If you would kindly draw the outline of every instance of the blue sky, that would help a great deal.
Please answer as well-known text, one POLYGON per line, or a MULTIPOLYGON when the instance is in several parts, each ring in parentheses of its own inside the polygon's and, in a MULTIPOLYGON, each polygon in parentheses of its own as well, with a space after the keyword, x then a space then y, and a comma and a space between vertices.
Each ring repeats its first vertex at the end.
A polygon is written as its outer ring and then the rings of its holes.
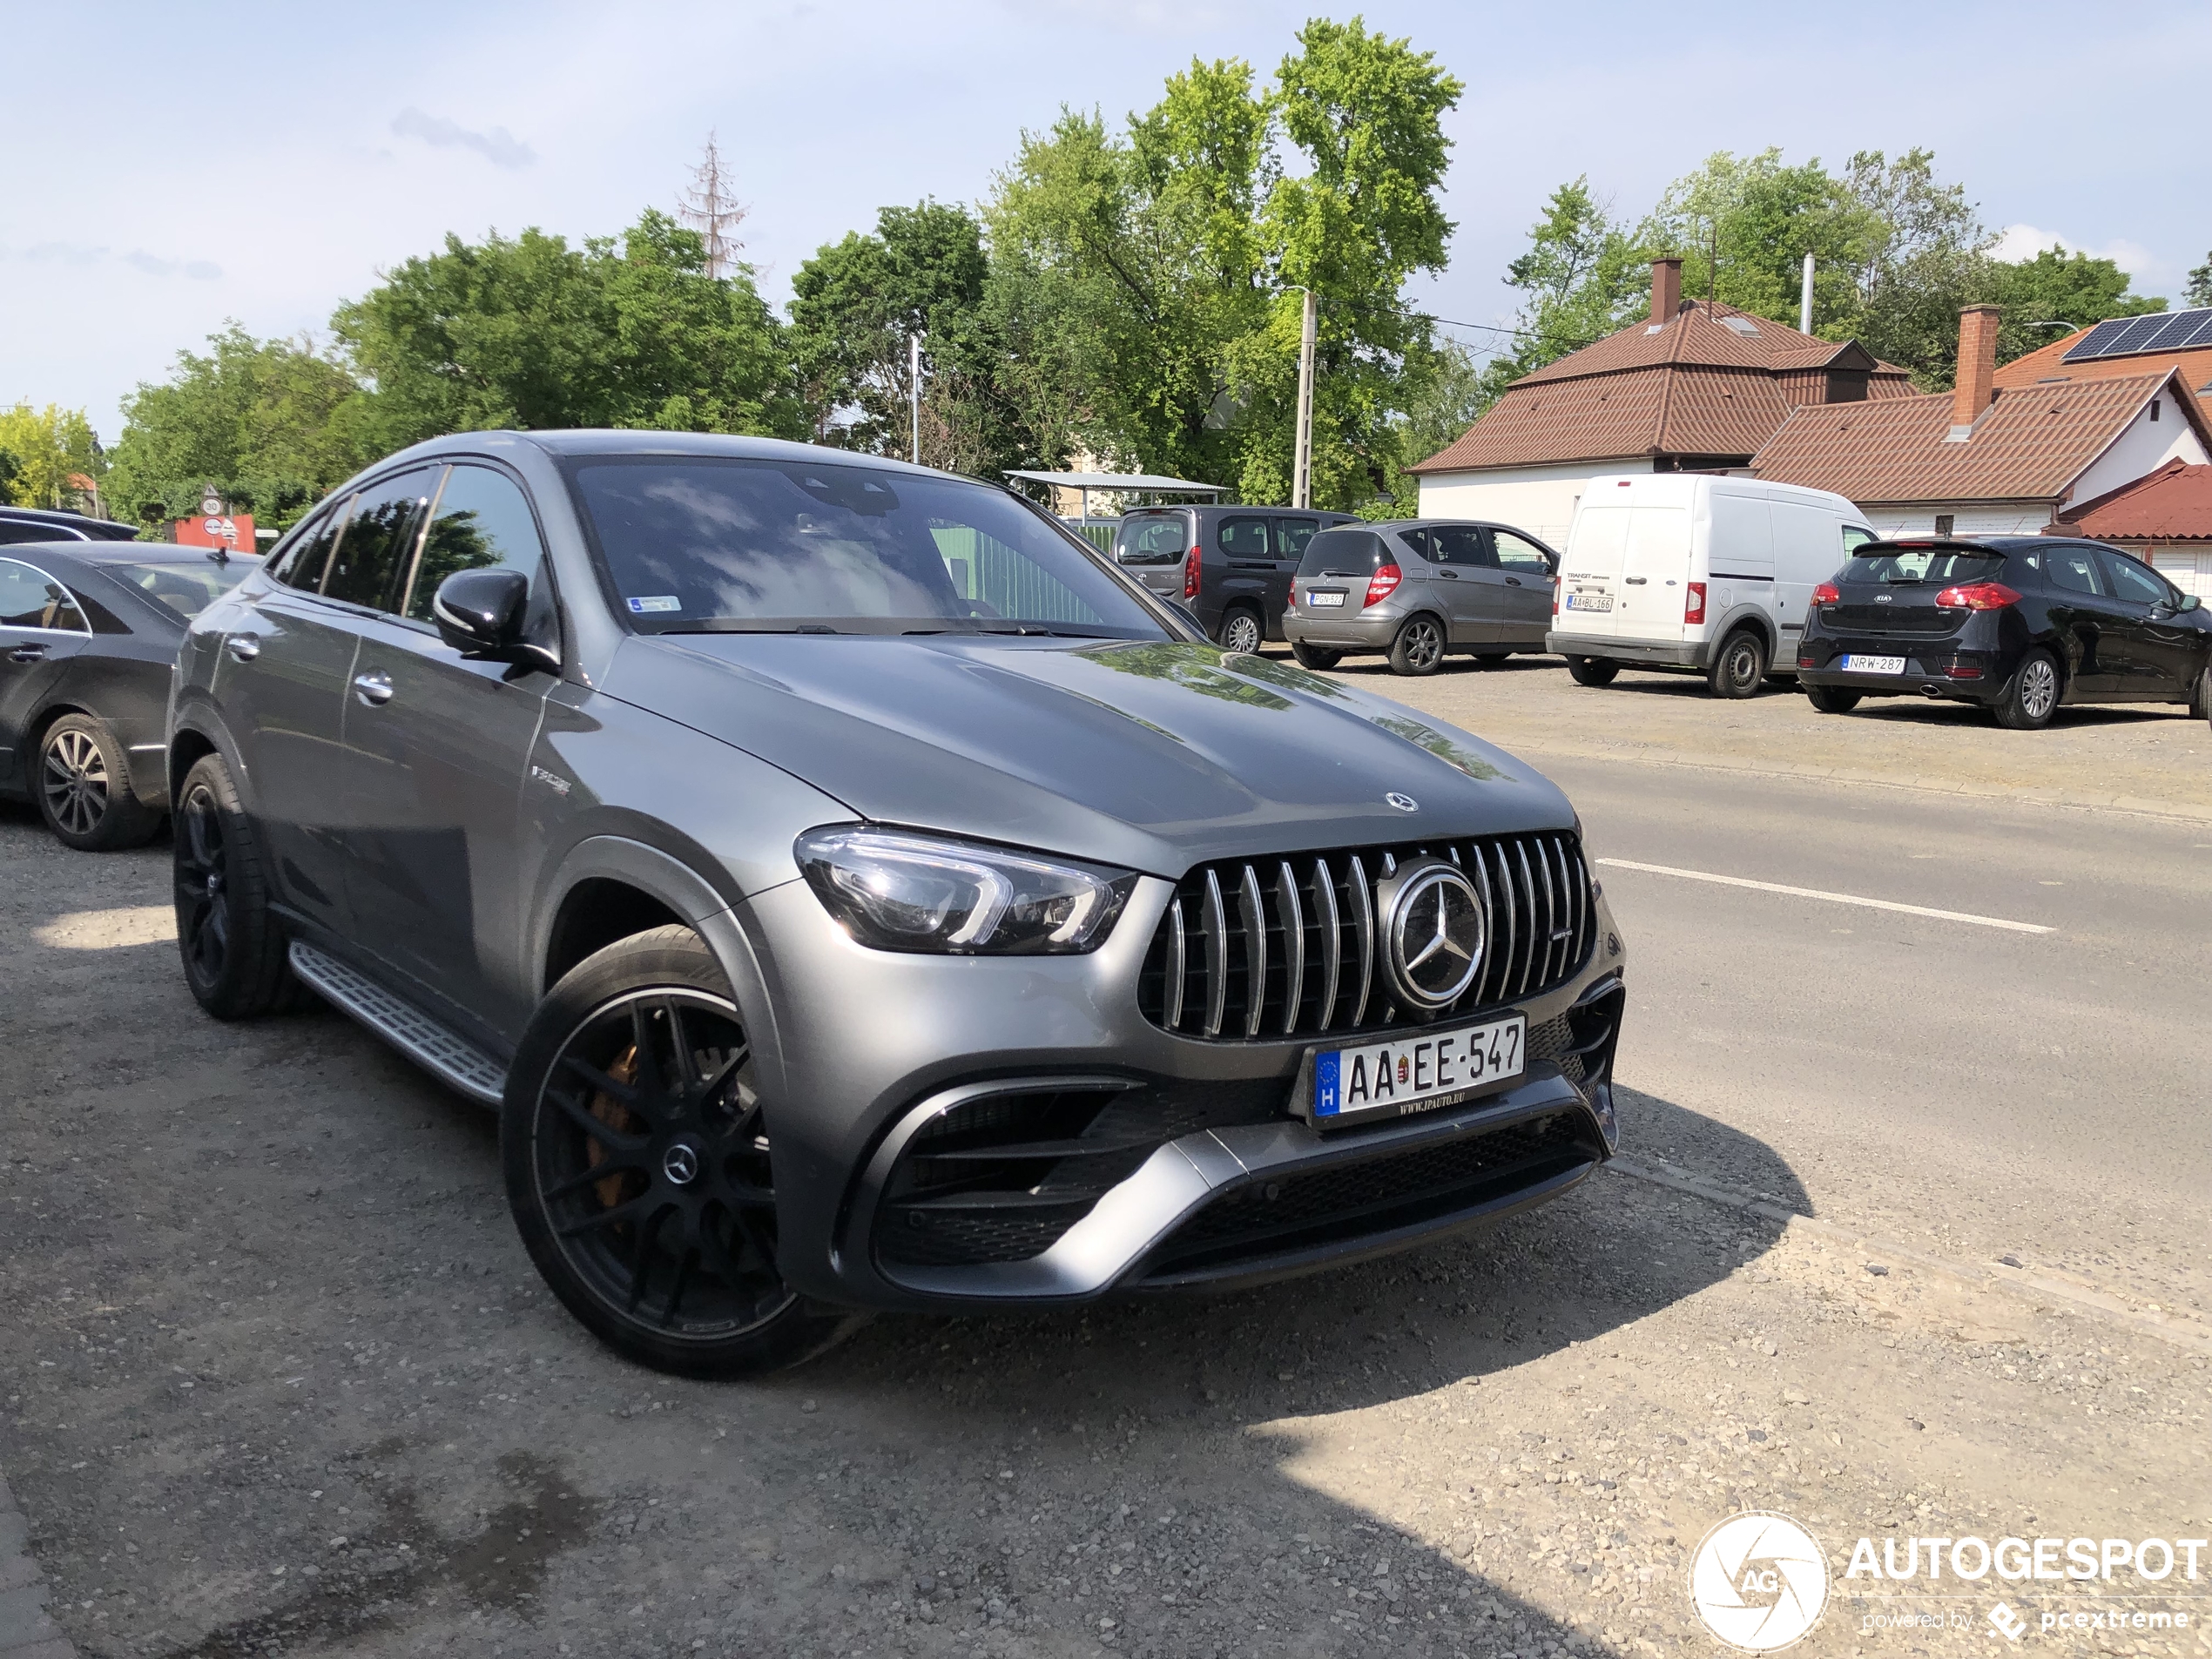
MULTIPOLYGON (((37 108, 11 114, 0 203, 0 401, 82 406, 112 442, 120 399, 232 317, 260 335, 320 328, 334 304, 444 235, 536 226, 576 236, 616 231, 646 205, 671 206, 711 128, 752 210, 744 233, 765 291, 780 302, 800 261, 887 203, 981 198, 1024 128, 1047 125, 1062 104, 1137 111, 1191 57, 1241 57, 1271 70, 1312 7, 1219 0, 982 0, 937 4, 397 3, 369 8, 287 4, 86 4, 16 10, 7 27, 15 64, 49 66, 37 108)), ((1549 191, 1581 172, 1631 217, 1710 152, 1781 146, 1791 159, 1926 145, 2020 248, 2052 237, 2120 258, 2142 291, 2171 294, 2212 247, 2212 158, 2197 112, 2212 70, 2212 8, 2198 3, 2128 9, 1860 0, 1853 6, 1392 3, 1366 5, 1367 21, 1433 51, 1468 87, 1455 115, 1448 210, 1459 225, 1450 268, 1418 294, 1448 318, 1503 322, 1512 301, 1499 279, 1549 191)))

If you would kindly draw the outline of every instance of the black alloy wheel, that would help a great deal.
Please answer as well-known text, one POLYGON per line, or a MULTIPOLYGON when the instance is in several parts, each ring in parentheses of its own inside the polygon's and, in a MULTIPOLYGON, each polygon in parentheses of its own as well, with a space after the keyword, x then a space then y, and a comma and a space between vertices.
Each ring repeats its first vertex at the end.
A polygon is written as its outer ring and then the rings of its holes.
POLYGON ((178 796, 172 857, 174 906, 180 953, 189 989, 206 1011, 223 1020, 242 1018, 300 1006, 307 995, 289 970, 287 940, 269 906, 269 889, 258 838, 239 802, 227 768, 219 755, 205 755, 188 771, 178 796))
POLYGON ((1389 658, 1391 669, 1399 675, 1420 677, 1434 673, 1445 656, 1446 640, 1443 628, 1434 617, 1423 614, 1408 618, 1399 630, 1391 646, 1389 658))
POLYGON ((1723 643, 1709 674, 1709 685, 1714 695, 1730 699, 1743 699, 1754 696, 1761 687, 1767 669, 1767 651, 1763 637, 1747 628, 1731 634, 1723 643))
POLYGON ((1578 685, 1593 688, 1601 688, 1610 685, 1618 676, 1621 665, 1614 660, 1584 656, 1568 656, 1566 660, 1570 677, 1578 685))
POLYGON ((2048 725, 2061 698, 2062 683, 2057 664, 2048 652, 2039 647, 2026 652, 1993 711, 1999 724, 2012 730, 2039 730, 2048 725))
POLYGON ((1299 665, 1310 671, 1325 671, 1336 668, 1343 658, 1344 651, 1312 646, 1304 642, 1294 642, 1292 645, 1293 657, 1299 665))
POLYGON ((1863 693, 1840 687, 1819 685, 1807 685, 1804 689, 1813 710, 1823 713, 1838 714, 1847 713, 1855 708, 1862 699, 1863 693))
POLYGON ((36 766, 37 800, 42 817, 55 837, 78 851, 108 851, 142 845, 159 826, 159 814, 142 806, 130 789, 125 752, 105 723, 85 715, 71 714, 55 720, 40 739, 36 766))
POLYGON ((836 1340, 850 1322, 800 1298, 779 1272, 772 1145, 743 1020, 712 954, 690 929, 665 927, 607 948, 564 976, 534 1016, 510 1076, 502 1116, 502 1153, 510 1204, 535 1264, 567 1308, 611 1347, 656 1369, 708 1378, 755 1374, 799 1361, 836 1340))
POLYGON ((1239 606, 1229 610, 1222 624, 1219 643, 1229 652, 1248 654, 1258 651, 1264 641, 1264 631, 1260 617, 1248 607, 1239 606))

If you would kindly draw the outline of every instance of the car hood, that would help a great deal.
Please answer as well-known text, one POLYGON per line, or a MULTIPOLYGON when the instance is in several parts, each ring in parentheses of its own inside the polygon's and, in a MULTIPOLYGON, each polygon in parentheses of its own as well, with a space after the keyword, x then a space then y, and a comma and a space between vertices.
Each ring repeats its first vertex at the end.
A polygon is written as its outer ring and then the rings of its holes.
POLYGON ((631 637, 617 652, 601 690, 705 732, 793 774, 869 819, 1046 849, 1172 877, 1210 858, 1571 826, 1575 814, 1559 790, 1531 768, 1488 744, 1395 704, 1288 664, 1197 644, 1017 638, 733 634, 631 637))

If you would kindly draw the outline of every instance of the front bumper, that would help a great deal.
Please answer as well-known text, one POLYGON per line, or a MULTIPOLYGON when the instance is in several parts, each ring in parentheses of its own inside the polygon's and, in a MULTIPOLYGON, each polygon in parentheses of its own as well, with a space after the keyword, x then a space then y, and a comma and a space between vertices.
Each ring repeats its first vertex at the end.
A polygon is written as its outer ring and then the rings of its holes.
POLYGON ((867 950, 844 935, 800 882, 761 894, 736 913, 768 1007, 752 1022, 774 1145, 779 1264, 793 1287, 827 1302, 888 1309, 1071 1303, 1123 1291, 1278 1277, 1399 1248, 1544 1201, 1579 1182, 1617 1143, 1610 1076, 1625 958, 1602 893, 1594 894, 1595 944, 1587 962, 1561 983, 1509 1006, 1527 1015, 1531 1038, 1526 1073, 1507 1090, 1443 1110, 1322 1133, 1292 1114, 1290 1098, 1312 1040, 1208 1041, 1170 1035, 1137 1008, 1137 970, 1173 887, 1145 877, 1108 943, 1089 956, 990 960, 906 955, 867 950), (922 1206, 894 1204, 900 1164, 952 1114, 1055 1109, 1069 1101, 1114 1126, 1116 1180, 1042 1223, 1050 1189, 1010 1193, 1005 1216, 963 1217, 952 1249, 887 1242, 922 1206))

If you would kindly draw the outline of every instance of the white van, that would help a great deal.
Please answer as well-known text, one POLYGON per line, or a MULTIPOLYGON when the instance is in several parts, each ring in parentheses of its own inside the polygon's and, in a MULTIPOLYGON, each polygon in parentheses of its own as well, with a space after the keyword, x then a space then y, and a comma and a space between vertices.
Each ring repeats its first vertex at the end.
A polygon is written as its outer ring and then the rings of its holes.
POLYGON ((1703 672, 1717 696, 1749 698, 1770 673, 1794 678, 1798 644, 1815 586, 1842 569, 1856 545, 1876 539, 1858 507, 1836 493, 1744 477, 1677 473, 1604 475, 1588 479, 1569 528, 1546 649, 1565 656, 1577 684, 1604 686, 1626 665, 1703 672))

